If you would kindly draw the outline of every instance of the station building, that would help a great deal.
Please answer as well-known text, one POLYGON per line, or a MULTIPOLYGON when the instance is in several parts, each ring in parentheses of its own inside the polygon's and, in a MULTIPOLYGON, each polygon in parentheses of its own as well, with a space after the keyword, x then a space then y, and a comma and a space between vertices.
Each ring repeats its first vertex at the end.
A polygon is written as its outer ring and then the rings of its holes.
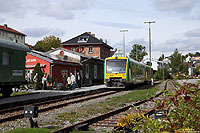
POLYGON ((33 50, 32 51, 32 52, 27 53, 26 60, 26 70, 30 72, 30 77, 32 77, 31 74, 33 71, 37 63, 40 63, 41 68, 45 73, 51 77, 53 75, 56 79, 57 83, 61 83, 62 81, 63 75, 68 74, 68 75, 72 72, 75 76, 78 71, 80 72, 82 79, 82 84, 85 85, 89 85, 103 83, 104 73, 104 60, 96 57, 93 57, 80 53, 66 49, 62 48, 56 48, 56 49, 46 52, 41 52, 33 50))
POLYGON ((97 39, 99 38, 95 37, 95 34, 93 34, 90 32, 86 32, 77 36, 62 43, 60 44, 64 47, 63 48, 74 51, 90 56, 96 57, 100 59, 104 59, 111 56, 111 51, 113 48, 106 43, 101 39, 97 39))

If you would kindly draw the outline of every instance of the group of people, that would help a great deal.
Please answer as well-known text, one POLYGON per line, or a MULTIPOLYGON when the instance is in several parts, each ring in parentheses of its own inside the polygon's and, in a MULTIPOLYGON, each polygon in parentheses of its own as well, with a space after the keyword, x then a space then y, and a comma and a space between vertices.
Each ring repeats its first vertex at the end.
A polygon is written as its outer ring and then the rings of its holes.
POLYGON ((77 72, 76 76, 72 73, 70 73, 69 77, 67 73, 64 75, 63 76, 63 82, 62 80, 63 88, 62 86, 63 90, 74 90, 76 86, 76 84, 79 89, 81 86, 81 77, 79 72, 77 72))

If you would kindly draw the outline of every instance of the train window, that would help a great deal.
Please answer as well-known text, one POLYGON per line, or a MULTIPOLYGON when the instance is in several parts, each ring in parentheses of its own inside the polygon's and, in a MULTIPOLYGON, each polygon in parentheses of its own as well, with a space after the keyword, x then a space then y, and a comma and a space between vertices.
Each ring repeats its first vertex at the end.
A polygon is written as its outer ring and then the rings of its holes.
POLYGON ((2 64, 5 65, 9 65, 9 53, 5 52, 3 52, 2 60, 2 64))
POLYGON ((126 69, 126 59, 114 59, 112 60, 107 60, 106 65, 107 65, 106 68, 107 73, 125 73, 126 69))

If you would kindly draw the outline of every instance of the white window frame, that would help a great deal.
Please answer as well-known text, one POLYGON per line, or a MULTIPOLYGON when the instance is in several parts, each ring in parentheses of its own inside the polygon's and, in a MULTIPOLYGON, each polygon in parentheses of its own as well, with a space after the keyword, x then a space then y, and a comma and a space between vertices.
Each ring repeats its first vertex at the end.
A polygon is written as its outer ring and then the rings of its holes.
POLYGON ((88 41, 89 37, 90 36, 80 36, 78 40, 78 43, 86 43, 88 41))
POLYGON ((90 46, 88 47, 89 49, 88 53, 93 53, 93 46, 90 46))
POLYGON ((97 65, 94 65, 94 78, 97 78, 97 65))
POLYGON ((10 65, 10 56, 8 52, 3 52, 2 55, 2 65, 6 65, 4 66, 9 65, 10 65))

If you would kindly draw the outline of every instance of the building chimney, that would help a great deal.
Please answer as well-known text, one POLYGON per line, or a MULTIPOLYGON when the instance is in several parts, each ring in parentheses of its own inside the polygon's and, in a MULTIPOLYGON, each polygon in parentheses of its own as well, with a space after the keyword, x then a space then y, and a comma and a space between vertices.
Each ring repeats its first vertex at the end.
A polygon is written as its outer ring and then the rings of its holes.
POLYGON ((4 24, 4 28, 7 28, 7 24, 4 24))
POLYGON ((91 32, 88 32, 88 34, 91 34, 91 32))
POLYGON ((95 34, 93 34, 91 35, 95 37, 95 34))

